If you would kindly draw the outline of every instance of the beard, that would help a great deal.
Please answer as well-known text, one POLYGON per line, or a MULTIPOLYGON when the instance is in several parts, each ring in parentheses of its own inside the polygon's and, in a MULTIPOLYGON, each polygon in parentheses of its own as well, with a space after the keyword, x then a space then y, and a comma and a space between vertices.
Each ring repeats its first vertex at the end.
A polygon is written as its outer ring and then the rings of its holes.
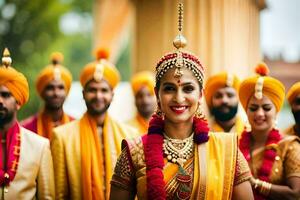
POLYGON ((49 110, 55 110, 53 111, 57 110, 62 109, 65 99, 66 98, 60 98, 59 101, 53 101, 53 98, 48 98, 44 100, 45 102, 45 107, 49 110))
POLYGON ((14 113, 13 112, 9 112, 7 109, 3 109, 1 110, 5 112, 0 112, 0 127, 2 127, 6 124, 12 121, 14 116, 14 113))
POLYGON ((151 117, 155 110, 155 106, 147 105, 143 105, 139 107, 137 107, 138 112, 141 116, 145 118, 149 118, 151 117))
POLYGON ((296 124, 300 125, 300 110, 296 111, 292 111, 296 124))
POLYGON ((214 107, 211 109, 211 113, 215 118, 217 120, 223 122, 230 120, 235 117, 235 116, 237 113, 238 109, 238 105, 234 106, 223 105, 222 103, 222 105, 218 107, 214 107), (226 107, 230 110, 227 112, 222 111, 223 106, 224 107, 226 107))
POLYGON ((99 109, 95 109, 92 105, 92 104, 94 100, 90 101, 92 102, 86 103, 86 104, 88 112, 90 115, 101 115, 107 112, 108 108, 110 107, 110 103, 103 105, 105 106, 99 109))

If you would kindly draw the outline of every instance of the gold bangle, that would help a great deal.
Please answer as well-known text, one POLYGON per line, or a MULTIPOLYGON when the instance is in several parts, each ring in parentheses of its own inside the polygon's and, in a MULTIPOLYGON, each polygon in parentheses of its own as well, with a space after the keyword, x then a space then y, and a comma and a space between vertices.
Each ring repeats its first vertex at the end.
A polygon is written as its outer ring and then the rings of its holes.
POLYGON ((269 195, 272 185, 273 184, 263 181, 261 181, 261 186, 259 191, 262 195, 267 196, 269 195))
POLYGON ((254 187, 254 189, 257 189, 258 188, 260 184, 260 180, 259 179, 255 179, 254 184, 255 182, 254 187))

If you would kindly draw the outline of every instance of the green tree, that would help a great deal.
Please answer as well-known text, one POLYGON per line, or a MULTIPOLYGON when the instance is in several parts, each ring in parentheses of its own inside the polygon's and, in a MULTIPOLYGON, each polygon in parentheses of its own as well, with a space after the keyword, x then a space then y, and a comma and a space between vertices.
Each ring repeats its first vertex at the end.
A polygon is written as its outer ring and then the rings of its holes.
POLYGON ((92 1, 53 0, 32 0, 28 1, 22 0, 0 2, 0 52, 5 46, 9 48, 13 62, 12 66, 21 71, 27 77, 30 87, 30 100, 19 113, 19 119, 22 119, 37 111, 41 103, 35 89, 35 81, 39 71, 49 63, 49 56, 52 51, 61 51, 65 56, 65 60, 64 65, 69 68, 72 73, 75 80, 77 79, 79 71, 83 64, 90 60, 91 44, 91 35, 86 33, 78 33, 71 35, 66 35, 60 31, 59 24, 62 16, 69 12, 74 12, 79 15, 88 13, 91 9, 92 1))

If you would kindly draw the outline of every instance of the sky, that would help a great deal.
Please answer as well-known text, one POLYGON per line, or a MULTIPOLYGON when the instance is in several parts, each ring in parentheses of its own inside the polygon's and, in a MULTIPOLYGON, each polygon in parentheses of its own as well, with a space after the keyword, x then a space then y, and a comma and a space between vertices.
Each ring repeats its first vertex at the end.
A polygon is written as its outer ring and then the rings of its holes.
POLYGON ((260 30, 261 28, 261 47, 264 54, 270 57, 276 57, 281 53, 283 57, 286 61, 295 62, 300 60, 300 0, 267 0, 267 8, 262 11, 260 15, 261 19, 260 30))

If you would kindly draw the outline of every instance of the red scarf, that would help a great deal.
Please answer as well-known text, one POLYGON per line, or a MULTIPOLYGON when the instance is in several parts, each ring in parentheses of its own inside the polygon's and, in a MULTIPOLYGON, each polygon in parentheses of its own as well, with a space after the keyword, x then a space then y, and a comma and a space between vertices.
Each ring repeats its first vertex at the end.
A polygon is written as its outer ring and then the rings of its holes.
MULTIPOLYGON (((3 166, 3 154, 2 143, 0 146, 0 185, 2 186, 9 185, 9 184, 14 178, 16 174, 18 166, 20 154, 20 148, 21 140, 20 127, 18 123, 16 122, 8 131, 6 135, 6 166, 3 166)), ((0 134, 0 139, 3 139, 1 138, 2 134, 0 134)))
MULTIPOLYGON (((160 117, 156 115, 153 115, 151 120, 149 124, 148 134, 142 137, 144 147, 145 155, 146 170, 147 182, 147 199, 156 200, 165 200, 166 198, 165 184, 163 178, 163 173, 162 171, 164 166, 163 155, 163 140, 164 120, 160 117)), ((207 122, 205 119, 199 118, 194 117, 193 121, 194 135, 194 141, 197 145, 208 141, 209 137, 208 134, 209 130, 207 122)))
MULTIPOLYGON (((275 159, 276 155, 276 149, 272 148, 266 148, 264 152, 264 155, 262 164, 257 174, 257 178, 263 181, 270 182, 270 176, 275 159)), ((241 151, 245 157, 249 165, 250 165, 251 159, 250 151, 251 139, 251 132, 244 131, 241 136, 240 144, 239 147, 241 151)), ((269 132, 268 137, 265 146, 266 147, 270 146, 272 144, 277 144, 282 138, 278 130, 277 129, 273 129, 269 132)), ((259 192, 254 191, 255 200, 261 200, 265 199, 265 197, 258 193, 259 192)))

